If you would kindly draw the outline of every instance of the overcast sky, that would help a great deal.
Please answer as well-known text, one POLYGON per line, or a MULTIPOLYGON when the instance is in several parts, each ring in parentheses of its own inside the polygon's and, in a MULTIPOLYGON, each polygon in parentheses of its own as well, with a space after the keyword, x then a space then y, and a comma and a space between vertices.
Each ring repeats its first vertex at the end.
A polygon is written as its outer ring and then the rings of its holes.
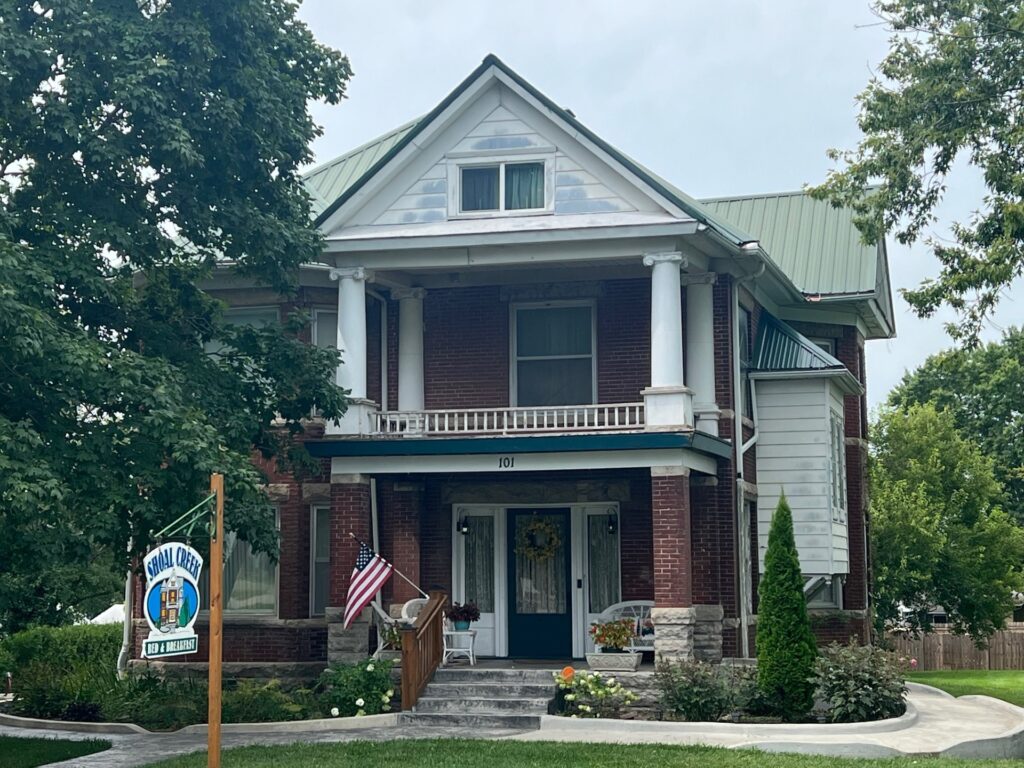
MULTIPOLYGON (((334 107, 316 105, 313 112, 326 133, 315 145, 317 161, 327 160, 429 111, 490 53, 494 54, 609 142, 695 197, 794 190, 822 180, 830 165, 824 153, 830 147, 852 148, 858 140, 855 99, 888 49, 888 32, 871 13, 867 0, 678 1, 632 0, 518 0, 512 3, 405 0, 306 0, 300 12, 319 40, 348 54, 355 73, 346 102, 334 107)), ((897 339, 868 342, 868 390, 872 406, 883 400, 905 371, 951 343, 943 329, 944 316, 920 321, 896 294, 897 339)), ((925 246, 902 247, 890 239, 888 244, 893 288, 910 287, 938 270, 925 246)), ((980 201, 982 190, 976 179, 965 176, 950 190, 935 231, 941 235, 952 219, 965 219, 980 201)), ((1024 324, 1024 303, 1006 298, 986 336, 997 339, 1003 326, 1024 324)))

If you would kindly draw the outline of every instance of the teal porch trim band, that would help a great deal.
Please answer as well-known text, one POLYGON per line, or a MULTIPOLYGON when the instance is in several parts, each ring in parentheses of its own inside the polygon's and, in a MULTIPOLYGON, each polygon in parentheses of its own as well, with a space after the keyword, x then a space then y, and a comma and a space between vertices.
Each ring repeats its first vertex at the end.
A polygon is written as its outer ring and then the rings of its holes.
POLYGON ((408 456, 530 453, 551 453, 661 449, 669 448, 690 449, 721 458, 730 458, 732 449, 729 442, 701 432, 685 433, 665 433, 659 432, 591 435, 546 435, 538 436, 447 438, 387 438, 329 439, 305 443, 309 453, 317 458, 340 457, 408 456))

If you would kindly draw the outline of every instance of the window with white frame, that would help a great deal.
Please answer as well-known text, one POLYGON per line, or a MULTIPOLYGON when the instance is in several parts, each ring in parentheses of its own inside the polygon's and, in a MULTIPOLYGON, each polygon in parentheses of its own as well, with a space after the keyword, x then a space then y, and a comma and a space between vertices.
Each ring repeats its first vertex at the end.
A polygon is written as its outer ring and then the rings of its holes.
POLYGON ((337 348, 337 336, 338 314, 336 310, 326 310, 316 309, 313 313, 312 336, 314 345, 323 348, 337 348))
POLYGON ((310 578, 310 616, 324 616, 328 600, 330 565, 330 505, 314 505, 311 509, 310 578))
POLYGON ((831 338, 824 338, 816 337, 808 339, 815 345, 830 355, 835 355, 835 340, 831 338))
MULTIPOLYGON (((277 615, 278 566, 267 553, 255 552, 249 543, 239 538, 233 530, 225 534, 222 597, 225 612, 236 613, 277 615)), ((203 601, 203 608, 208 608, 209 586, 208 568, 204 568, 201 580, 202 584, 201 592, 203 601)), ((279 526, 280 519, 279 511, 274 507, 275 525, 279 526)))
POLYGON ((540 305, 514 306, 512 312, 512 395, 515 406, 542 406, 591 404, 596 400, 594 305, 590 301, 577 302, 553 302, 540 305))
POLYGON ((836 411, 830 411, 830 459, 831 501, 833 522, 846 523, 847 498, 844 426, 844 416, 836 411))
MULTIPOLYGON (((225 325, 232 326, 251 326, 257 328, 261 328, 271 325, 277 325, 280 321, 280 315, 277 307, 232 307, 225 310, 223 317, 225 325)), ((227 346, 222 340, 213 340, 206 343, 204 348, 207 354, 216 354, 222 352, 227 346)))
POLYGON ((507 158, 449 161, 448 177, 450 193, 449 200, 453 214, 467 216, 536 213, 550 211, 553 200, 553 178, 554 158, 546 156, 512 157, 507 158))

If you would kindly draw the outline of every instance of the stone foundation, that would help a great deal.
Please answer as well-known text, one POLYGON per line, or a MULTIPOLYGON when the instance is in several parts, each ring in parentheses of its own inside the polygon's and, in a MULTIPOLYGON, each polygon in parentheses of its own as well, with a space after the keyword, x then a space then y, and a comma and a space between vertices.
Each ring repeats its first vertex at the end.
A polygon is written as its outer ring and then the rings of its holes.
POLYGON ((345 607, 327 607, 325 611, 328 629, 327 642, 327 662, 353 663, 366 659, 369 655, 370 624, 368 612, 364 610, 362 614, 346 629, 343 624, 345 607))
POLYGON ((722 656, 723 608, 719 605, 697 605, 689 607, 653 607, 651 615, 656 627, 655 644, 655 659, 682 660, 697 660, 711 662, 721 662, 722 656))

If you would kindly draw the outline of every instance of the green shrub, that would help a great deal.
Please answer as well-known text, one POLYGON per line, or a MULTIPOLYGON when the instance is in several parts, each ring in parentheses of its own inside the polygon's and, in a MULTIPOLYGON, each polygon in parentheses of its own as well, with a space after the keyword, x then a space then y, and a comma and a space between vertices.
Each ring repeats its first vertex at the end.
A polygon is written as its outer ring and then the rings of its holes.
POLYGON ((116 662, 122 639, 122 625, 77 625, 61 627, 38 627, 17 633, 3 640, 0 655, 10 668, 15 697, 12 707, 13 713, 32 717, 73 719, 94 721, 101 719, 101 703, 116 683, 116 662))
POLYGON ((830 721, 838 723, 858 722, 897 717, 906 710, 905 698, 907 691, 904 681, 903 670, 895 654, 869 646, 858 646, 854 641, 845 646, 834 644, 825 649, 815 665, 814 679, 819 697, 828 704, 830 721))
POLYGON ((758 685, 763 703, 770 711, 788 721, 800 720, 807 716, 813 704, 814 685, 811 680, 818 652, 810 627, 797 550, 794 537, 792 514, 783 494, 772 518, 765 561, 765 571, 759 586, 758 622, 756 639, 758 658, 758 685))
POLYGON ((316 689, 322 714, 326 716, 359 716, 377 714, 390 711, 394 690, 391 675, 391 661, 369 659, 361 663, 348 665, 334 664, 322 673, 316 689))
POLYGON ((130 675, 116 682, 112 689, 102 700, 103 719, 114 722, 131 722, 151 730, 174 730, 192 724, 203 723, 207 721, 208 689, 205 681, 196 677, 164 678, 147 671, 143 673, 130 675))
POLYGON ((669 719, 692 721, 717 721, 734 711, 749 709, 756 699, 757 683, 756 669, 749 667, 715 665, 698 661, 671 661, 663 660, 658 663, 655 674, 655 683, 659 693, 659 703, 663 716, 669 719))
POLYGON ((555 712, 560 715, 575 718, 617 718, 624 707, 636 701, 637 696, 623 686, 612 676, 605 677, 599 672, 577 671, 567 669, 553 675, 556 687, 555 712))
POLYGON ((230 723, 280 722, 305 719, 310 716, 311 708, 317 716, 320 710, 312 697, 312 692, 304 689, 289 692, 284 690, 277 679, 265 683, 241 679, 233 690, 225 690, 222 697, 222 722, 230 723))

